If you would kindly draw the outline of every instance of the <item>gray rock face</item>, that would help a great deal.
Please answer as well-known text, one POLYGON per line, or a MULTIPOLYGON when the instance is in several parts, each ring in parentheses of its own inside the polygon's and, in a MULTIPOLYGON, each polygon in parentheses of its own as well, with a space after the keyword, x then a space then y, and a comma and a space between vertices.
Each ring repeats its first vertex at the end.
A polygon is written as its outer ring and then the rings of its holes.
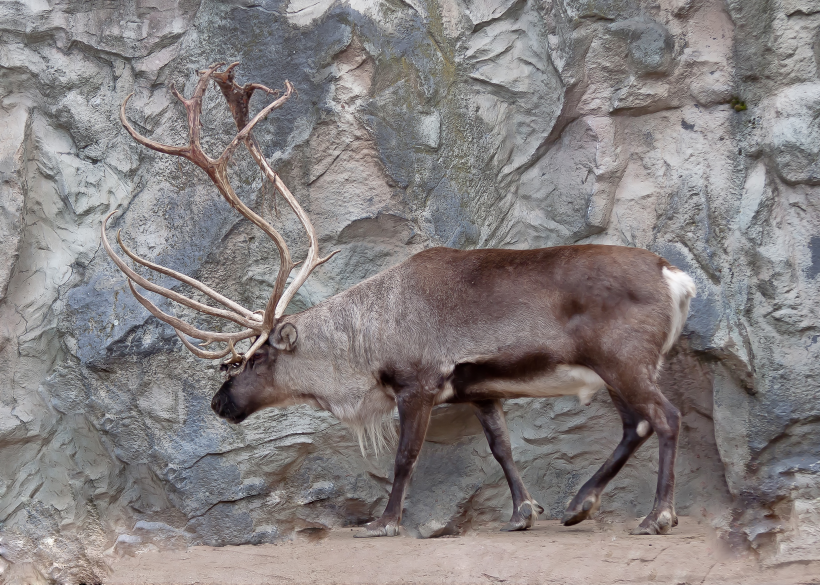
MULTIPOLYGON (((314 220, 323 250, 341 250, 302 287, 290 309, 300 311, 430 246, 526 248, 576 243, 645 246, 692 274, 699 288, 682 341, 670 356, 660 383, 685 416, 678 462, 677 512, 709 518, 725 538, 773 563, 820 559, 820 157, 820 11, 812 0, 512 1, 408 0, 402 3, 327 0, 161 1, 149 3, 6 3, 0 6, 0 263, 0 573, 7 582, 97 582, 105 572, 105 556, 163 547, 252 543, 321 536, 329 527, 361 523, 381 513, 391 484, 392 454, 362 456, 353 434, 329 415, 304 406, 261 412, 238 427, 218 420, 208 406, 220 380, 216 366, 188 354, 170 329, 150 316, 129 293, 124 279, 100 248, 99 223, 108 211, 135 252, 209 283, 246 305, 260 308, 276 276, 275 250, 262 234, 230 210, 198 168, 134 144, 118 123, 119 104, 134 91, 127 113, 137 129, 157 140, 180 145, 186 136, 181 109, 166 87, 171 81, 189 95, 198 69, 217 61, 241 60, 240 78, 278 87, 288 78, 300 93, 256 131, 264 152, 314 220)), ((505 480, 472 413, 463 407, 438 408, 411 486, 403 525, 421 538, 455 533, 509 516, 512 507, 505 480)), ((569 398, 508 401, 507 412, 516 460, 532 493, 553 517, 611 452, 621 425, 607 397, 599 394, 588 408, 569 398)), ((601 516, 642 515, 651 508, 657 462, 654 439, 626 467, 606 491, 601 516)), ((305 253, 304 235, 247 156, 239 156, 231 170, 240 197, 281 227, 297 258, 305 253)), ((218 92, 209 91, 203 117, 206 149, 215 156, 235 133, 218 92)), ((218 325, 162 300, 159 306, 203 326, 218 325)))
POLYGON ((776 171, 781 179, 788 184, 802 184, 815 185, 820 184, 820 83, 806 83, 790 86, 779 92, 773 98, 772 110, 769 125, 771 129, 767 147, 768 154, 773 159, 776 171))

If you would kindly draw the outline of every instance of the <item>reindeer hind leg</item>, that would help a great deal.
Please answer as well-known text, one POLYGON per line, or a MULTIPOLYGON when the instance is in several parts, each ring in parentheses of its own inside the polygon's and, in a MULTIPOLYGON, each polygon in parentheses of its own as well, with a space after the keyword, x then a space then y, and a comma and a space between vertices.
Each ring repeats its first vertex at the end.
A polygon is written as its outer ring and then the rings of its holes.
POLYGON ((571 526, 590 518, 599 507, 601 495, 607 485, 617 474, 631 456, 648 438, 652 432, 650 425, 641 417, 639 413, 626 402, 616 390, 607 385, 608 390, 613 402, 621 417, 623 425, 623 435, 620 442, 612 454, 596 473, 584 484, 568 506, 562 518, 562 525, 571 526))
POLYGON ((637 535, 669 534, 672 528, 678 524, 674 506, 675 463, 681 422, 680 411, 666 399, 653 383, 650 391, 643 394, 641 402, 636 405, 636 409, 658 436, 659 452, 658 481, 653 509, 631 533, 637 535))

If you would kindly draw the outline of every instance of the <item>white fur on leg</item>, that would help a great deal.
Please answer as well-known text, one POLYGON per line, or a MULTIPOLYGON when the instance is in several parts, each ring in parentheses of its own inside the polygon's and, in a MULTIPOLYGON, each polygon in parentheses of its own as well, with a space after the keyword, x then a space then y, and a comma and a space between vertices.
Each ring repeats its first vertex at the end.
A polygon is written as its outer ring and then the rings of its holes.
POLYGON ((398 524, 389 523, 383 526, 370 527, 370 524, 376 524, 375 522, 364 526, 359 532, 354 535, 354 538, 363 538, 384 537, 382 536, 390 537, 399 535, 399 529, 398 524))
POLYGON ((659 534, 667 534, 671 533, 672 525, 673 527, 672 514, 668 511, 664 511, 659 514, 657 522, 659 534))

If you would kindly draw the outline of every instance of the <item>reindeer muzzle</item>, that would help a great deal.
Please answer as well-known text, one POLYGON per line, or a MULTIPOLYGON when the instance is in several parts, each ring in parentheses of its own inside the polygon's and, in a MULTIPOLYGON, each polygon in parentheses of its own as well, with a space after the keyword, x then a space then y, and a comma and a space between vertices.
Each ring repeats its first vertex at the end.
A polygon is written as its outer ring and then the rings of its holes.
POLYGON ((230 394, 222 388, 214 396, 211 405, 212 410, 220 417, 225 419, 231 423, 238 424, 245 420, 248 415, 240 408, 236 404, 230 394))

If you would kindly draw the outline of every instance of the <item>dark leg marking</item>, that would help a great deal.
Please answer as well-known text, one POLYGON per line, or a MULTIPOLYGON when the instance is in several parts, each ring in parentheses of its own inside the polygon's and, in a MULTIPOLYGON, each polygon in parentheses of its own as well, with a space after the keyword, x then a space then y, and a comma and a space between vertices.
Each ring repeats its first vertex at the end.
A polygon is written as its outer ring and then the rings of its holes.
POLYGON ((600 507, 600 497, 606 486, 617 474, 635 451, 652 435, 652 429, 644 424, 645 432, 643 437, 638 431, 639 426, 644 420, 635 409, 628 405, 618 393, 609 387, 607 387, 614 404, 622 419, 623 425, 623 435, 620 442, 612 454, 596 473, 585 483, 570 503, 562 519, 562 525, 571 526, 589 518, 600 507))
POLYGON ((400 434, 394 469, 394 480, 386 508, 380 518, 365 525, 355 537, 397 536, 398 532, 406 489, 426 435, 434 399, 436 392, 428 392, 418 387, 406 387, 397 393, 397 404, 400 422, 400 434))
POLYGON ((644 416, 658 436, 659 444, 659 466, 658 481, 654 505, 652 511, 631 533, 641 535, 669 534, 672 528, 678 524, 674 506, 675 463, 681 419, 680 411, 666 399, 658 389, 654 387, 653 400, 648 400, 637 409, 644 416))
POLYGON ((509 437, 501 400, 484 400, 472 402, 476 415, 481 423, 492 453, 503 469, 512 494, 513 502, 513 513, 509 522, 502 530, 509 531, 524 530, 533 526, 539 514, 543 513, 543 507, 533 500, 523 483, 522 479, 513 459, 509 437))

